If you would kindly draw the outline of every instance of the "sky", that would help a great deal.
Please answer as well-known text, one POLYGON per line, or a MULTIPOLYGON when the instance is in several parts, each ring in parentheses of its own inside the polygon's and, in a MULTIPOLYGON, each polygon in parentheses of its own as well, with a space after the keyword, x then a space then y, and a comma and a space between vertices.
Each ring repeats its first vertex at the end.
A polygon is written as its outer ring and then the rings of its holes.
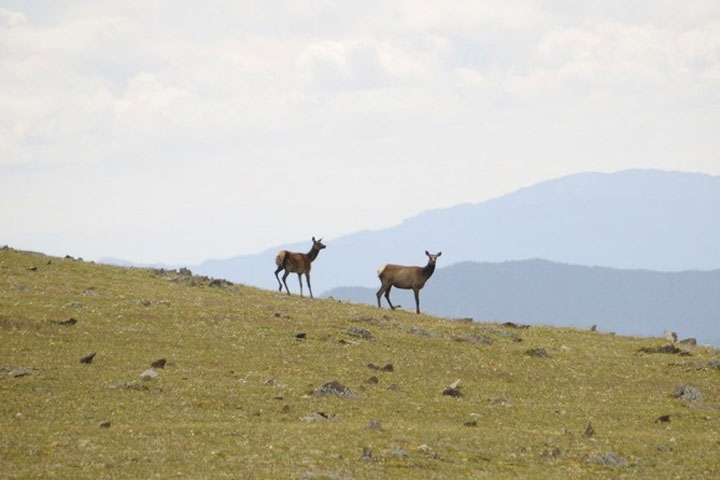
POLYGON ((720 2, 712 1, 621 0, 353 1, 108 1, 0 1, 0 245, 91 259, 111 257, 146 263, 191 264, 210 258, 227 258, 317 236, 327 240, 362 230, 387 228, 425 210, 490 199, 548 179, 579 172, 648 168, 720 174, 720 2))

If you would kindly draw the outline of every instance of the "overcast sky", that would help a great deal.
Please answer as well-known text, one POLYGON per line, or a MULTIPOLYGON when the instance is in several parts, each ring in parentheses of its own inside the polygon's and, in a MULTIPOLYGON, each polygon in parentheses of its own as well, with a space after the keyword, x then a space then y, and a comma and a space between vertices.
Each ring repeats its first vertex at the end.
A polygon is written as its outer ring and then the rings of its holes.
POLYGON ((16 1, 0 0, 0 244, 89 259, 110 256, 144 262, 189 263, 259 251, 283 243, 323 236, 328 239, 359 230, 385 228, 427 209, 485 200, 543 180, 577 172, 651 168, 720 173, 720 4, 717 0, 649 1, 329 1, 16 1))

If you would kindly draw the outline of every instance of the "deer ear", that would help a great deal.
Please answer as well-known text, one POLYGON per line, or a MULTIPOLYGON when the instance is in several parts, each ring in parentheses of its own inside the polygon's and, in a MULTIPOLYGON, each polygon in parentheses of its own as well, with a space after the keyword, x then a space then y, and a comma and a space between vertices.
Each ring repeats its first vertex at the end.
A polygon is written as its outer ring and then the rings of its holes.
POLYGON ((316 240, 314 236, 312 238, 313 243, 314 242, 316 242, 316 240))
POLYGON ((425 252, 426 256, 430 256, 430 254, 426 249, 425 252))
POLYGON ((437 257, 438 255, 438 257, 442 255, 442 252, 438 252, 437 257))

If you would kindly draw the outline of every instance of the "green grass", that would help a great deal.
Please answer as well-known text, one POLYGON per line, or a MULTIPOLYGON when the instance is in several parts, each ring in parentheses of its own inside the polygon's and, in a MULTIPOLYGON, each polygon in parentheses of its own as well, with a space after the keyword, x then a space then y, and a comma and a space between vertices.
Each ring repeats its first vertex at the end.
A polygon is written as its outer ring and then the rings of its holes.
POLYGON ((149 270, 112 267, 3 249, 0 253, 0 368, 0 450, 0 478, 483 478, 719 478, 720 469, 720 369, 703 367, 720 353, 707 347, 690 348, 692 356, 638 354, 640 347, 663 345, 661 339, 631 338, 571 329, 536 327, 518 331, 493 324, 475 324, 317 299, 309 300, 243 286, 215 287, 177 275, 159 275, 149 270), (335 379, 359 393, 357 398, 330 398, 313 396, 314 388, 335 379), (691 384, 704 394, 703 403, 679 401, 671 396, 676 385, 691 384), (142 381, 138 376, 161 356, 169 362, 155 381, 142 381), (628 463, 623 467, 605 466, 591 460, 612 451, 628 463), (460 378, 462 399, 441 395, 444 388, 460 378), (368 329, 376 339, 366 340, 347 334, 348 327, 368 329), (472 334, 491 337, 492 345, 462 341, 472 334), (529 357, 526 350, 544 347, 552 358, 529 357), (13 379, 8 369, 29 367, 31 375, 13 379), (330 419, 309 423, 303 417, 322 411, 330 419), (394 365, 393 373, 369 369, 367 364, 394 365), (79 364, 81 356, 97 351, 93 364, 79 364), (52 323, 72 317, 79 321, 73 327, 52 323), (592 438, 582 434, 590 420, 596 433, 592 438), (380 421, 380 431, 365 428, 372 419, 380 421), (671 423, 654 423, 655 418, 669 413, 671 423), (427 331, 428 337, 409 332, 413 326, 427 331), (378 377, 378 384, 366 383, 370 376, 378 377), (363 457, 364 448, 373 452, 370 459, 363 457), (507 333, 523 337, 518 343, 507 333), (503 397, 506 405, 491 401, 503 397), (294 338, 305 331, 307 339, 294 338))

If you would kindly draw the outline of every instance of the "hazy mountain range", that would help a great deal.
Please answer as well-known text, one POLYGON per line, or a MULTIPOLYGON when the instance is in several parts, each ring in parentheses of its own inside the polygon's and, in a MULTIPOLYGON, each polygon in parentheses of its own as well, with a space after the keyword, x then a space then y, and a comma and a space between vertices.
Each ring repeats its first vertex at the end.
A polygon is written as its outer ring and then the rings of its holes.
MULTIPOLYGON (((664 328, 675 330, 682 337, 695 337, 701 342, 720 346, 720 271, 657 272, 642 270, 626 270, 568 265, 539 260, 526 260, 497 263, 462 262, 437 270, 421 292, 421 308, 424 312, 451 317, 471 317, 478 321, 486 321, 585 327, 596 324, 600 330, 636 335, 661 336, 664 328)), ((375 305, 377 288, 339 287, 324 293, 336 299, 375 305)), ((391 301, 414 311, 414 300, 411 291, 392 289, 391 301)), ((384 297, 382 307, 387 308, 384 297)))
MULTIPOLYGON (((582 173, 544 182, 489 201, 430 211, 408 219, 395 227, 374 231, 363 231, 335 239, 325 239, 328 248, 322 251, 313 265, 312 278, 315 293, 339 286, 373 286, 377 283, 376 270, 383 263, 422 264, 426 261, 424 250, 443 251, 438 267, 465 261, 491 262, 537 258, 570 264, 664 271, 720 269, 720 177, 693 173, 632 170, 610 174, 582 173)), ((276 288, 274 257, 280 248, 308 252, 311 243, 309 238, 298 243, 275 246, 261 253, 218 260, 209 260, 191 268, 198 273, 267 288, 276 288)), ((297 277, 287 279, 291 289, 297 291, 297 277)))

